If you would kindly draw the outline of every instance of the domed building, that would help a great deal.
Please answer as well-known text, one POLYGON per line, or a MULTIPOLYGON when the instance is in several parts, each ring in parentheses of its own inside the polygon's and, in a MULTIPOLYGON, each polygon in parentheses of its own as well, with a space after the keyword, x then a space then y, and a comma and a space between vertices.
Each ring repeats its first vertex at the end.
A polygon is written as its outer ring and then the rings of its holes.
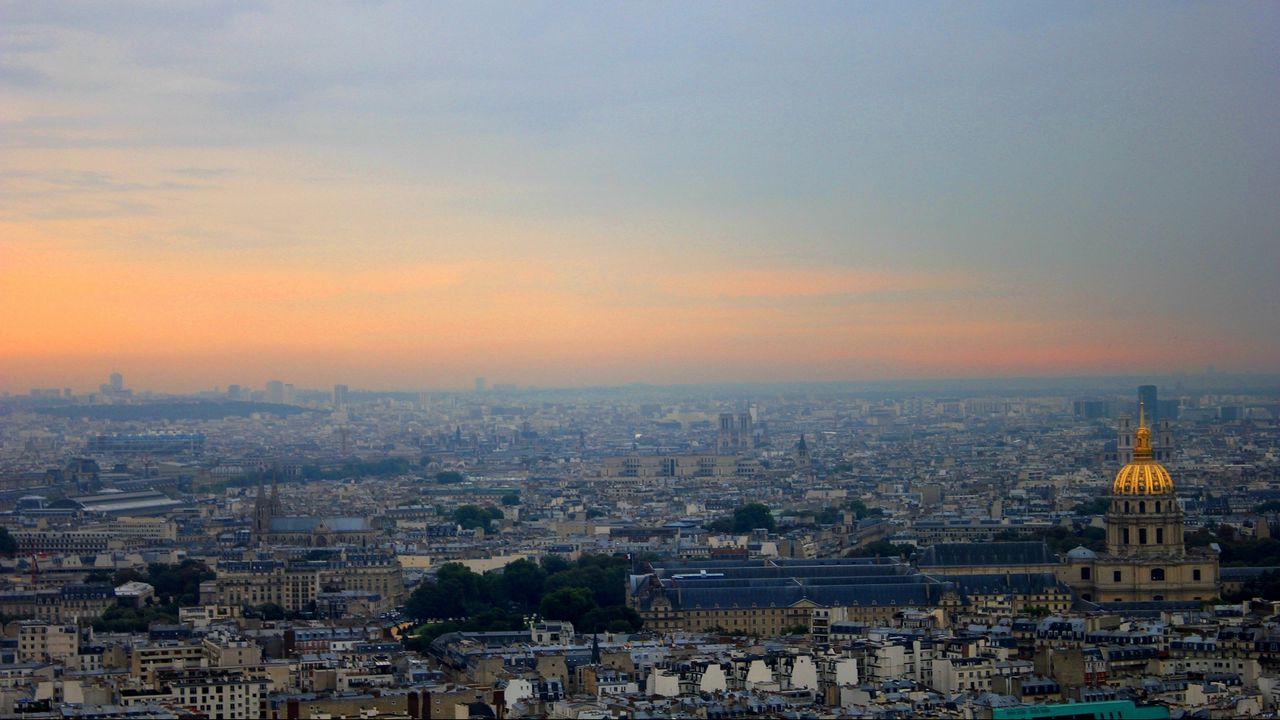
POLYGON ((1121 602, 1207 600, 1218 596, 1219 561, 1216 554, 1207 548, 1188 550, 1184 542, 1184 516, 1174 491, 1173 481, 1167 469, 1154 459, 1150 430, 1145 423, 1145 412, 1140 410, 1139 426, 1134 436, 1133 459, 1118 472, 1113 483, 1110 506, 1106 514, 1107 548, 1106 553, 1094 553, 1082 547, 1067 553, 1062 580, 1075 589, 1082 599, 1098 603, 1121 602))

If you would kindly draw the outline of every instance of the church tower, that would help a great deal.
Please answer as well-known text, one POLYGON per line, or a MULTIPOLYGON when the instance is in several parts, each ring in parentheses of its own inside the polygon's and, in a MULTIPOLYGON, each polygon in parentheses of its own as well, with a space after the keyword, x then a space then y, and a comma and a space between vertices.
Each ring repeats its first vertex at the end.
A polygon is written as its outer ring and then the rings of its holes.
POLYGON ((1110 505, 1105 515, 1106 533, 1106 552, 1098 553, 1082 546, 1067 552, 1059 577, 1076 591, 1082 600, 1104 604, 1117 603, 1179 601, 1204 601, 1219 595, 1219 557, 1208 548, 1187 548, 1184 541, 1184 513, 1178 503, 1171 475, 1153 453, 1151 430, 1146 423, 1145 404, 1140 404, 1138 427, 1133 431, 1132 458, 1116 475, 1112 485, 1110 505))
POLYGON ((271 489, 269 497, 261 476, 259 479, 257 495, 255 501, 253 515, 253 531, 255 539, 262 539, 269 532, 272 518, 281 515, 281 506, 275 469, 273 468, 271 489))
POLYGON ((1118 472, 1113 483, 1111 506, 1106 516, 1108 553, 1117 556, 1164 556, 1181 557, 1185 555, 1183 536, 1183 513, 1177 501, 1171 477, 1166 468, 1154 459, 1150 430, 1145 424, 1145 405, 1140 405, 1139 425, 1134 434, 1133 459, 1118 472))

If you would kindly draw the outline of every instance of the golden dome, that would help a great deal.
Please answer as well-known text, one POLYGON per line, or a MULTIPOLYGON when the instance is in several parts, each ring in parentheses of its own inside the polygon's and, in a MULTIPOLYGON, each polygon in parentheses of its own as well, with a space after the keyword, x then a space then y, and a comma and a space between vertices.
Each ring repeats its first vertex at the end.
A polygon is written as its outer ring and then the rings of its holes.
POLYGON ((1144 407, 1140 405, 1140 415, 1139 426, 1135 434, 1133 460, 1118 472, 1113 483, 1112 495, 1149 495, 1173 493, 1172 479, 1167 469, 1154 460, 1149 429, 1145 425, 1144 407))

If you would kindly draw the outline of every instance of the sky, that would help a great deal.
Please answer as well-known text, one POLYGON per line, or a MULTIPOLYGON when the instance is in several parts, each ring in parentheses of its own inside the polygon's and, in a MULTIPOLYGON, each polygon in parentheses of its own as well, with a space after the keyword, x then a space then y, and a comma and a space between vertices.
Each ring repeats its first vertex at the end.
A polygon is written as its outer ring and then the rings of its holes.
POLYGON ((280 379, 303 387, 462 388, 476 377, 523 386, 1135 374, 1203 371, 1276 372, 1280 361, 1280 3, 553 2, 158 2, 0 2, 0 391, 59 386, 88 391, 118 369, 130 386, 179 392, 280 379))

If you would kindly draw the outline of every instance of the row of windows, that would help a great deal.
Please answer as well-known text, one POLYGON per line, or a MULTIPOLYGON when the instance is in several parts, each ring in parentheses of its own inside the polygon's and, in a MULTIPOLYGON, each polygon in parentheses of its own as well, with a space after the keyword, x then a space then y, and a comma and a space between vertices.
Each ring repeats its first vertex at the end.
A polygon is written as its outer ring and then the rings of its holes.
MULTIPOLYGON (((1143 545, 1148 544, 1148 532, 1147 528, 1139 528, 1138 535, 1138 544, 1143 545)), ((1155 528, 1155 544, 1164 544, 1164 528, 1155 528)), ((1122 530, 1122 542, 1126 545, 1131 544, 1130 530, 1127 527, 1122 530)))
MULTIPOLYGON (((1146 501, 1139 501, 1137 504, 1137 509, 1139 513, 1146 513, 1146 501)), ((1154 512, 1158 513, 1162 512, 1162 502, 1157 500, 1154 504, 1154 512)), ((1131 505, 1130 501, 1124 501, 1124 512, 1128 513, 1131 512, 1131 505)))
MULTIPOLYGON (((1162 568, 1152 568, 1150 572, 1150 578, 1152 582, 1162 582, 1166 580, 1166 571, 1162 568)), ((1081 580, 1087 580, 1091 579, 1091 567, 1081 567, 1081 580)), ((1194 568, 1192 571, 1192 577, 1193 581, 1200 581, 1202 578, 1202 572, 1200 568, 1194 568)), ((1122 570, 1113 570, 1113 582, 1122 582, 1122 570)))

